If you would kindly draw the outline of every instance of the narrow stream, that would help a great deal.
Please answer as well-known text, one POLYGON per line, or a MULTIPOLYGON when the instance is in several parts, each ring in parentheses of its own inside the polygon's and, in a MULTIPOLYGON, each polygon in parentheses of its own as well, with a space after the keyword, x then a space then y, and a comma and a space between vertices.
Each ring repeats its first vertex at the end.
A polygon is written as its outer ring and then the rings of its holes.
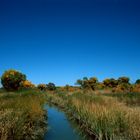
POLYGON ((73 127, 71 123, 72 122, 69 122, 64 112, 62 111, 61 111, 55 107, 51 107, 47 105, 45 107, 46 111, 47 109, 48 115, 48 127, 49 127, 47 132, 44 137, 44 140, 84 140, 73 127))

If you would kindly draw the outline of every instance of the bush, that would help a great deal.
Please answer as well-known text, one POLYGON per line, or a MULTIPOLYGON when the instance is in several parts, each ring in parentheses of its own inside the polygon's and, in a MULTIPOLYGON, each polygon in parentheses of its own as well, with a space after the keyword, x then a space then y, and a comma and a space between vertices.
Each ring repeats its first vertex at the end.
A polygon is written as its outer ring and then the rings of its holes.
POLYGON ((20 83, 26 80, 26 76, 20 72, 15 70, 11 70, 13 69, 6 71, 5 71, 1 78, 1 82, 4 88, 9 91, 18 90, 20 87, 20 83))
POLYGON ((134 84, 133 92, 137 92, 140 93, 140 84, 136 84, 135 86, 134 84))
POLYGON ((55 84, 53 83, 49 83, 46 85, 48 90, 55 90, 56 88, 55 84))
POLYGON ((123 84, 120 84, 114 89, 116 93, 117 92, 120 93, 118 92, 122 93, 127 92, 131 92, 132 90, 132 86, 129 84, 121 83, 123 84))
POLYGON ((29 81, 27 79, 26 81, 22 81, 20 84, 21 88, 34 88, 36 86, 29 81))
POLYGON ((92 77, 88 79, 87 77, 84 77, 83 80, 78 79, 80 80, 76 80, 78 81, 74 84, 79 85, 80 85, 82 89, 87 90, 95 90, 98 83, 98 79, 96 77, 92 77))
POLYGON ((104 86, 107 88, 113 88, 117 86, 118 85, 118 81, 113 78, 109 78, 111 79, 105 79, 103 82, 104 86))
POLYGON ((118 83, 121 84, 129 84, 130 79, 127 77, 119 77, 118 79, 118 83))
POLYGON ((47 87, 46 84, 40 84, 36 87, 41 90, 46 90, 47 87))
POLYGON ((135 84, 140 84, 140 79, 139 79, 137 80, 136 80, 135 84))

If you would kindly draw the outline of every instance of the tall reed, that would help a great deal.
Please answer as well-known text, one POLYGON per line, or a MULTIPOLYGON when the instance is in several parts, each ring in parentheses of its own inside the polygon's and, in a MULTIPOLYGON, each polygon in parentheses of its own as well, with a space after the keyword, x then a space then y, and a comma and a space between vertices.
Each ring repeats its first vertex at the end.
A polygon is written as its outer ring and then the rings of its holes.
POLYGON ((45 122, 46 113, 43 109, 43 106, 44 98, 42 95, 31 93, 33 94, 24 95, 23 93, 22 95, 15 93, 7 93, 3 93, 3 95, 1 95, 0 100, 1 104, 0 105, 0 140, 23 140, 30 139, 34 140, 38 139, 42 139, 43 136, 46 129, 46 120, 45 122))
POLYGON ((101 140, 106 139, 106 140, 111 139, 133 139, 137 140, 140 139, 140 108, 132 108, 125 106, 125 104, 119 102, 115 99, 111 97, 99 96, 94 95, 93 97, 81 94, 79 95, 77 94, 70 97, 68 107, 72 113, 72 114, 71 118, 77 120, 82 125, 80 126, 91 135, 94 135, 97 139, 101 140))

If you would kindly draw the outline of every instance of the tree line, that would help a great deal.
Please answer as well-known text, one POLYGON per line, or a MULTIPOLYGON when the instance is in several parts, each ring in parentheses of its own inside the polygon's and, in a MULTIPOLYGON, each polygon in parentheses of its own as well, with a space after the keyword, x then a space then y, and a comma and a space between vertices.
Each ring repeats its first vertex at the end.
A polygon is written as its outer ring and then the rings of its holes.
POLYGON ((97 90, 108 89, 112 89, 113 92, 118 92, 116 91, 125 92, 131 92, 136 91, 136 92, 140 91, 140 79, 136 80, 136 82, 134 84, 130 83, 130 78, 125 76, 121 76, 123 77, 119 77, 118 79, 110 78, 108 78, 104 80, 101 82, 100 83, 96 77, 92 77, 90 78, 84 77, 83 79, 79 79, 76 81, 76 85, 78 85, 82 88, 80 89, 87 90, 93 90, 93 91, 97 90))
POLYGON ((43 91, 44 90, 48 90, 53 91, 57 89, 59 89, 59 91, 66 91, 73 92, 77 90, 78 88, 81 90, 88 91, 92 91, 109 89, 113 92, 140 92, 140 79, 136 80, 136 81, 133 85, 130 81, 130 78, 125 76, 121 77, 120 77, 117 79, 112 78, 108 78, 99 83, 99 80, 95 77, 93 77, 89 78, 85 77, 82 79, 78 79, 75 84, 79 86, 77 87, 67 85, 63 87, 56 87, 54 83, 43 84, 39 84, 36 86, 31 82, 27 79, 26 75, 16 70, 11 69, 6 71, 5 71, 1 77, 1 83, 4 89, 5 89, 8 91, 12 91, 22 89, 36 88, 43 91))
POLYGON ((34 85, 36 84, 34 84, 28 80, 27 79, 26 75, 16 70, 11 69, 6 71, 5 71, 1 77, 1 83, 4 89, 8 91, 15 91, 21 89, 26 89, 37 88, 41 90, 55 90, 56 88, 55 84, 50 82, 51 83, 45 84, 40 84, 36 86, 34 85))

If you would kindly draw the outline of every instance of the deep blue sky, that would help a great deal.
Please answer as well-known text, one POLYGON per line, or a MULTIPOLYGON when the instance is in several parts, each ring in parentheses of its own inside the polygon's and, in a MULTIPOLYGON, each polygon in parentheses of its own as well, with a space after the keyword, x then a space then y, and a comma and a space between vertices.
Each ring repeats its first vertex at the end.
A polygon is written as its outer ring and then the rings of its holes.
POLYGON ((57 85, 74 84, 77 79, 86 76, 97 76, 101 80, 108 77, 117 77, 125 75, 130 77, 134 81, 140 77, 140 4, 139 0, 0 0, 0 72, 0 76, 6 69, 13 68, 19 70, 26 74, 30 80, 37 84, 42 83, 54 82, 57 85))

